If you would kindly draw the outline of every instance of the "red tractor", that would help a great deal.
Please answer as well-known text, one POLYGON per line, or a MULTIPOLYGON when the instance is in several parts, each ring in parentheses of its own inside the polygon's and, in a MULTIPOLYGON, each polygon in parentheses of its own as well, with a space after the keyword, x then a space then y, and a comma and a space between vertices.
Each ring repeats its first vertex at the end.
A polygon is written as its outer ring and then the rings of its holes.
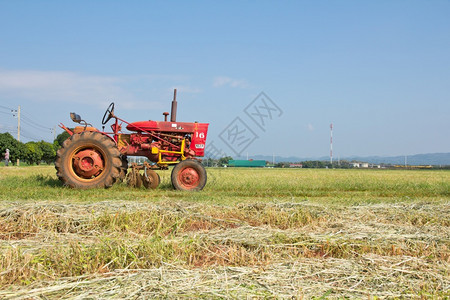
POLYGON ((198 158, 204 156, 206 139, 209 123, 176 122, 177 102, 175 89, 172 105, 170 122, 167 118, 170 113, 164 112, 164 121, 145 121, 129 123, 114 115, 114 102, 109 105, 101 121, 104 126, 110 119, 114 119, 110 132, 101 131, 86 122, 77 113, 70 113, 71 119, 80 125, 71 130, 62 124, 60 126, 72 136, 63 143, 62 148, 58 150, 55 165, 58 177, 65 185, 75 188, 107 188, 126 178, 129 185, 139 187, 143 185, 148 188, 156 188, 160 182, 160 177, 154 170, 167 170, 170 165, 174 165, 171 175, 171 181, 174 188, 178 190, 184 190, 197 191, 203 189, 207 180, 206 171, 198 158), (145 162, 141 165, 133 163, 129 172, 127 156, 143 156, 153 163, 145 162), (127 124, 126 129, 132 133, 122 133, 122 127, 123 123, 127 124))

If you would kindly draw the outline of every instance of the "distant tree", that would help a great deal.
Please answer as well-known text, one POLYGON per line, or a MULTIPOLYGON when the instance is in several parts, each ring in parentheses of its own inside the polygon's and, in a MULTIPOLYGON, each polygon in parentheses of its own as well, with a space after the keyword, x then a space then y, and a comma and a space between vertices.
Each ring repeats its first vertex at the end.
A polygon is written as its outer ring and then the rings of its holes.
POLYGON ((288 168, 290 166, 290 162, 279 162, 275 164, 275 167, 278 168, 288 168))
POLYGON ((315 160, 317 161, 306 161, 302 162, 303 166, 303 168, 326 168, 326 167, 330 168, 332 167, 331 163, 330 163, 326 161, 319 161, 315 160))
POLYGON ((9 149, 11 153, 17 147, 18 141, 9 133, 1 133, 0 136, 0 149, 1 153, 5 153, 6 149, 9 149))
POLYGON ((49 164, 54 162, 56 158, 56 152, 52 144, 49 143, 44 141, 41 141, 37 143, 39 147, 42 152, 42 159, 45 163, 49 164))
MULTIPOLYGON (((9 133, 1 133, 0 136, 0 154, 4 153, 7 148, 10 150, 10 160, 14 165, 17 160, 18 159, 22 159, 25 155, 26 149, 23 143, 22 143, 18 141, 9 133)), ((4 157, 3 155, 2 160, 4 157)))
POLYGON ((212 158, 208 157, 210 158, 203 159, 202 162, 203 165, 209 167, 216 167, 218 163, 218 160, 216 160, 212 158))
POLYGON ((27 163, 31 165, 34 164, 40 164, 41 161, 43 156, 43 152, 39 146, 39 144, 35 142, 29 142, 25 144, 26 150, 24 159, 27 163))
POLYGON ((61 147, 56 139, 53 141, 53 142, 52 146, 55 151, 55 154, 61 147))
POLYGON ((228 165, 229 161, 234 159, 230 156, 225 156, 227 157, 223 157, 218 160, 218 164, 219 166, 228 165))
POLYGON ((338 162, 333 162, 333 167, 335 168, 339 168, 346 169, 351 168, 354 166, 352 165, 347 161, 345 160, 341 160, 338 162))
POLYGON ((53 144, 57 147, 55 150, 58 150, 63 144, 66 139, 70 137, 70 134, 68 132, 64 131, 62 133, 58 134, 53 144))

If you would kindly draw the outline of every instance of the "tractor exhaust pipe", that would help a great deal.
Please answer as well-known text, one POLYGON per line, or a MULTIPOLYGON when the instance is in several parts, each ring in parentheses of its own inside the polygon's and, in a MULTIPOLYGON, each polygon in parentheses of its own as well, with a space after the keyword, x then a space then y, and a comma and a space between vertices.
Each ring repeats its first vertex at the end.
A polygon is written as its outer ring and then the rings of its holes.
POLYGON ((172 102, 171 113, 171 122, 176 122, 177 108, 177 104, 176 97, 177 89, 174 89, 174 97, 172 102))

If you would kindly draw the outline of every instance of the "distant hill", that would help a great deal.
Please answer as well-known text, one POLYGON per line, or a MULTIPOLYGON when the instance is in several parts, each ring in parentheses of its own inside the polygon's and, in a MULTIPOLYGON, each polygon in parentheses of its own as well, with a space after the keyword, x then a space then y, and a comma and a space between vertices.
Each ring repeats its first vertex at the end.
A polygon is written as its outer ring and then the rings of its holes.
MULTIPOLYGON (((406 163, 409 165, 450 165, 450 153, 434 153, 430 154, 419 154, 408 156, 406 156, 406 163)), ((379 164, 381 163, 390 164, 397 164, 401 165, 405 164, 405 156, 384 157, 374 156, 369 157, 356 157, 346 159, 348 160, 356 160, 379 164)))
MULTIPOLYGON (((421 154, 411 155, 406 157, 406 161, 408 165, 450 165, 450 153, 430 153, 426 154, 421 154)), ((365 157, 359 156, 350 156, 348 157, 342 157, 339 159, 343 160, 352 161, 352 160, 377 164, 396 164, 403 165, 405 162, 405 156, 394 156, 390 157, 376 156, 369 156, 365 157)), ((293 157, 295 156, 285 157, 275 156, 275 162, 295 162, 313 160, 329 160, 329 157, 293 157)), ((272 162, 273 158, 272 156, 260 155, 250 156, 251 159, 258 160, 264 160, 272 162)), ((246 157, 235 157, 235 159, 246 159, 246 157)), ((334 160, 338 160, 335 157, 334 160)))

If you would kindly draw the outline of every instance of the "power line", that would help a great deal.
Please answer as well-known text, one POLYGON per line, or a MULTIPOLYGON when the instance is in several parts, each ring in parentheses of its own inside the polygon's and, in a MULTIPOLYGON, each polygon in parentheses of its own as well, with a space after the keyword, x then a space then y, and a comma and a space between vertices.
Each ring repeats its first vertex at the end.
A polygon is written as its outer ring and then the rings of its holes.
POLYGON ((17 127, 15 126, 13 126, 9 124, 0 124, 0 129, 6 128, 11 129, 17 130, 17 127))
POLYGON ((50 129, 50 127, 40 124, 40 122, 35 121, 31 119, 31 116, 26 113, 23 112, 23 108, 22 111, 22 118, 26 119, 30 122, 34 124, 36 126, 42 127, 42 128, 46 129, 50 129))
MULTIPOLYGON (((32 117, 28 114, 23 112, 23 110, 22 108, 21 115, 22 121, 24 121, 24 120, 28 121, 28 125, 32 126, 36 126, 42 128, 40 129, 45 129, 52 130, 54 129, 48 126, 44 125, 43 124, 39 122, 32 119, 32 117)), ((6 109, 10 111, 9 113, 0 111, 0 113, 8 115, 16 116, 18 112, 17 109, 14 109, 0 105, 0 108, 6 109)))
MULTIPOLYGON (((38 141, 45 140, 44 138, 40 137, 38 137, 25 130, 22 129, 21 136, 22 136, 30 140, 34 141, 38 141), (24 131, 27 134, 23 134, 24 131)), ((16 130, 12 130, 8 129, 5 133, 12 133, 16 134, 17 132, 17 128, 16 130)))
POLYGON ((21 135, 26 138, 33 141, 39 141, 41 140, 35 137, 30 137, 26 135, 25 135, 22 133, 21 135))
MULTIPOLYGON (((23 108, 21 111, 21 107, 19 104, 18 109, 14 109, 1 105, 0 104, 0 108, 5 110, 9 110, 9 113, 0 111, 0 113, 7 115, 11 115, 18 118, 18 125, 17 129, 7 131, 10 132, 17 133, 17 138, 20 142, 20 121, 27 126, 35 130, 39 130, 40 133, 51 133, 55 134, 55 129, 44 125, 40 121, 35 120, 34 115, 32 116, 28 114, 23 112, 23 108)), ((25 131, 25 135, 23 135, 25 138, 36 141, 42 140, 46 140, 48 138, 42 138, 42 136, 36 137, 36 135, 29 132, 29 131, 22 129, 22 131, 25 131)))
POLYGON ((43 129, 53 131, 53 129, 52 128, 48 128, 37 124, 27 119, 22 119, 22 123, 23 122, 28 125, 34 128, 34 129, 41 130, 43 129))
MULTIPOLYGON (((48 140, 39 135, 35 135, 35 134, 23 128, 21 130, 21 136, 34 141, 48 140)), ((9 126, 5 126, 0 124, 0 133, 9 133, 13 135, 18 133, 18 131, 16 127, 9 126)))
POLYGON ((0 105, 0 108, 6 109, 11 111, 14 109, 0 105))
POLYGON ((52 129, 46 126, 42 125, 41 125, 37 123, 25 116, 21 116, 23 117, 23 120, 25 120, 31 123, 35 126, 42 127, 40 128, 47 129, 52 129))
POLYGON ((5 131, 1 133, 17 133, 17 129, 5 129, 7 130, 0 129, 0 131, 5 131))
POLYGON ((36 137, 35 135, 30 132, 29 132, 26 130, 22 129, 21 135, 28 138, 29 139, 36 140, 34 141, 46 140, 40 136, 36 137), (23 135, 23 132, 27 133, 25 134, 27 135, 23 135), (30 137, 30 135, 32 136, 34 137, 30 137))
POLYGON ((14 115, 10 112, 8 113, 0 111, 0 113, 12 116, 14 115))

